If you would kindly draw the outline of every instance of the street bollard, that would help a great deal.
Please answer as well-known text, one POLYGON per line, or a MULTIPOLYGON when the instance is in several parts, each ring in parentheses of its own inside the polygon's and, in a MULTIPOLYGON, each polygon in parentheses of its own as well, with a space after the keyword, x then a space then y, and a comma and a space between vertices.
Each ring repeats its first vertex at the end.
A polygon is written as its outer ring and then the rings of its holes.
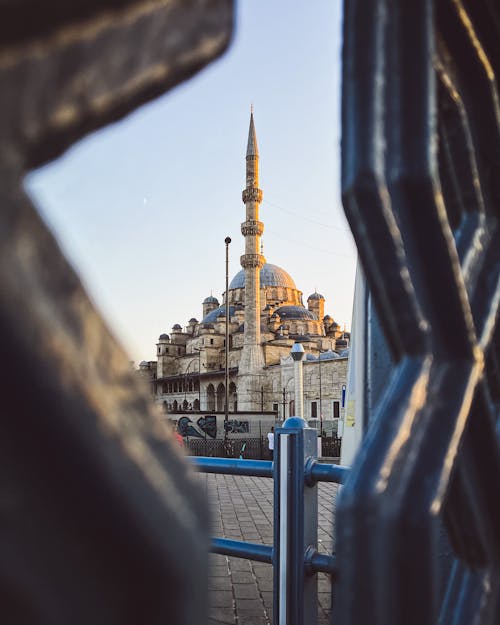
POLYGON ((315 429, 308 427, 306 421, 299 417, 289 417, 276 432, 274 471, 274 578, 273 582, 274 594, 273 622, 277 625, 305 625, 317 622, 317 575, 306 575, 305 566, 305 552, 309 548, 317 549, 318 506, 317 487, 314 483, 311 487, 305 483, 305 468, 308 460, 317 458, 317 434, 315 429))

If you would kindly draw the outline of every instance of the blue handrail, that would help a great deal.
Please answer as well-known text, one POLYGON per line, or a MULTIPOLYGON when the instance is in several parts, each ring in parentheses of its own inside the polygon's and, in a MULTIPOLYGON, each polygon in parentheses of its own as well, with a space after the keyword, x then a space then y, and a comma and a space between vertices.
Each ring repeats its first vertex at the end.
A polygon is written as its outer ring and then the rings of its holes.
POLYGON ((306 479, 310 479, 314 482, 324 481, 322 482, 331 482, 340 484, 344 484, 349 474, 349 468, 341 465, 329 464, 325 464, 314 461, 308 466, 306 466, 306 474, 305 472, 306 479))
POLYGON ((211 551, 214 553, 248 559, 273 564, 273 549, 271 546, 222 538, 212 538, 211 551))
POLYGON ((273 478, 273 462, 269 461, 226 458, 200 457, 187 457, 188 461, 200 472, 232 475, 262 477, 273 478))

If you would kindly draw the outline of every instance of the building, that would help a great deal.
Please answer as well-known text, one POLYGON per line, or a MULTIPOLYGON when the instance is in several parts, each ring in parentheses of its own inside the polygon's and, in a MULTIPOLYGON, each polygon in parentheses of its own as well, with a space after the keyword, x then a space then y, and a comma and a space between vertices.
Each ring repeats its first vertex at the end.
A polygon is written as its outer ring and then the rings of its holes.
POLYGON ((247 217, 240 228, 246 244, 241 259, 241 269, 233 278, 221 302, 211 294, 203 301, 201 320, 192 317, 185 327, 175 324, 169 334, 161 334, 157 344, 157 362, 141 362, 140 371, 151 380, 155 399, 171 414, 190 411, 223 412, 225 407, 226 312, 228 310, 228 404, 230 412, 251 413, 276 412, 281 419, 294 413, 293 367, 290 352, 293 342, 301 342, 306 352, 304 363, 304 413, 307 418, 331 420, 339 417, 342 388, 346 380, 349 337, 329 315, 325 315, 325 298, 316 292, 307 297, 307 308, 303 304, 303 295, 287 272, 279 266, 267 262, 262 254, 260 241, 265 225, 259 221, 259 208, 263 194, 259 187, 259 157, 253 113, 251 113, 246 156, 246 187, 241 194, 247 217))

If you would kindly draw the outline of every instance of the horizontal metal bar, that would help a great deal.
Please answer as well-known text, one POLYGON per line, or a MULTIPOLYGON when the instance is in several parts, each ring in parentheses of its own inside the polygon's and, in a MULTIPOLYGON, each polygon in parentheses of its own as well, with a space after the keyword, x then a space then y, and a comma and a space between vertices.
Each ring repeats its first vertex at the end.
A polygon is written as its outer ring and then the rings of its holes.
POLYGON ((272 564, 273 560, 273 547, 261 544, 252 543, 221 538, 212 538, 211 551, 214 553, 248 559, 272 564))
POLYGON ((313 546, 309 546, 306 550, 304 559, 305 571, 306 575, 312 575, 319 572, 330 573, 333 577, 332 581, 334 581, 337 573, 335 556, 330 554, 320 554, 313 546))
POLYGON ((306 480, 316 482, 322 481, 325 482, 332 482, 342 484, 345 482, 349 474, 350 468, 340 465, 320 463, 314 460, 310 465, 306 467, 306 480))
POLYGON ((201 457, 195 457, 191 456, 186 459, 200 472, 247 476, 264 477, 273 478, 273 461, 268 461, 225 458, 201 457))
POLYGON ((326 554, 322 554, 315 552, 312 556, 309 563, 308 563, 314 573, 321 572, 328 573, 335 576, 337 571, 336 567, 336 563, 335 556, 326 554))

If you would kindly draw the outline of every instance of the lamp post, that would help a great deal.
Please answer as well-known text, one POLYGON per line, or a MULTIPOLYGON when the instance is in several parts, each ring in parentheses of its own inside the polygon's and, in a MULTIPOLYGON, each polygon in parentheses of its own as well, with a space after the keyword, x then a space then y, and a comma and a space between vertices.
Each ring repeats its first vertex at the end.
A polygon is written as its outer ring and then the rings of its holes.
POLYGON ((302 418, 304 417, 303 402, 303 365, 302 361, 305 355, 305 351, 303 345, 300 343, 295 343, 292 348, 291 355, 294 362, 295 397, 295 409, 296 415, 302 418))
POLYGON ((228 354, 229 348, 229 303, 228 299, 229 279, 229 245, 231 242, 231 237, 225 237, 225 267, 226 271, 225 276, 225 414, 224 419, 225 423, 224 434, 225 439, 227 439, 227 430, 229 403, 228 405, 229 383, 228 354))
POLYGON ((320 421, 320 435, 322 438, 323 434, 323 425, 322 402, 322 387, 321 364, 321 352, 318 357, 319 377, 319 399, 320 421))

